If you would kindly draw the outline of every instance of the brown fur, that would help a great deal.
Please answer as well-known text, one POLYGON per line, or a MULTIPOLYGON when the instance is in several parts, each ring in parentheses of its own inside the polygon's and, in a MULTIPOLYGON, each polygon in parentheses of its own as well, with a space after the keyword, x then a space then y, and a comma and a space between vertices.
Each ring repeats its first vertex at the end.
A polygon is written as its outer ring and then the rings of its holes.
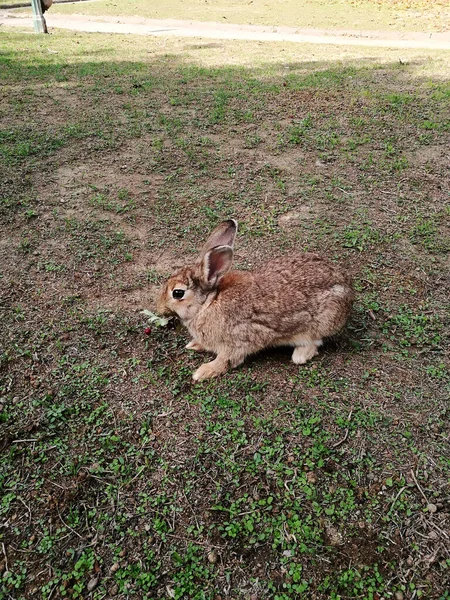
POLYGON ((236 226, 235 221, 226 221, 219 226, 220 242, 224 240, 224 232, 228 227, 230 236, 227 246, 215 246, 214 231, 203 249, 198 263, 191 267, 186 267, 169 278, 162 290, 158 303, 158 312, 177 314, 188 329, 194 339, 187 348, 212 352, 218 355, 216 359, 201 366, 192 377, 197 380, 217 375, 241 363, 248 355, 270 346, 290 345, 295 347, 292 360, 300 365, 316 355, 323 338, 337 333, 345 324, 350 312, 353 299, 351 280, 348 274, 340 267, 315 254, 298 254, 277 258, 251 272, 230 271, 223 273, 223 257, 231 256, 236 226), (183 300, 172 299, 172 290, 181 287, 186 291, 183 300), (219 276, 215 270, 218 263, 222 266, 219 276), (211 259, 220 250, 220 260, 211 259))
POLYGON ((53 2, 53 0, 41 0, 41 2, 42 12, 44 13, 52 6, 53 2))

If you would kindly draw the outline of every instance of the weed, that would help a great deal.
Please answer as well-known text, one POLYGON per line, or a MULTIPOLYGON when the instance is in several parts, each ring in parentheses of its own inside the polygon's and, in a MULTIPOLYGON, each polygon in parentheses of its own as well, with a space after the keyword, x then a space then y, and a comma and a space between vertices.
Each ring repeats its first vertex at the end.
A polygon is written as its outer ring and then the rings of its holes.
POLYGON ((437 316, 433 314, 417 313, 407 306, 403 305, 383 323, 383 332, 393 340, 397 340, 402 347, 439 345, 441 341, 441 337, 440 332, 442 328, 442 324, 437 316))
POLYGON ((429 251, 435 253, 448 253, 450 250, 450 237, 440 235, 437 225, 438 220, 437 217, 427 218, 423 216, 419 216, 416 220, 414 227, 410 230, 409 237, 412 243, 420 245, 427 249, 429 251))
POLYGON ((119 214, 130 212, 135 206, 135 202, 131 199, 128 190, 117 190, 117 197, 118 201, 111 198, 109 194, 99 193, 95 194, 91 199, 92 206, 98 207, 106 211, 110 211, 119 214))
POLYGON ((56 152, 64 143, 63 139, 56 136, 49 132, 44 134, 25 127, 6 131, 0 131, 0 153, 7 164, 13 165, 23 161, 30 157, 45 156, 50 156, 56 152))
POLYGON ((313 124, 311 115, 308 115, 298 123, 293 123, 289 129, 287 135, 289 143, 297 145, 301 144, 304 138, 306 132, 311 128, 313 124))
POLYGON ((363 224, 349 224, 344 230, 342 234, 343 247, 347 248, 356 249, 361 252, 383 241, 384 237, 373 225, 370 221, 367 221, 363 224))

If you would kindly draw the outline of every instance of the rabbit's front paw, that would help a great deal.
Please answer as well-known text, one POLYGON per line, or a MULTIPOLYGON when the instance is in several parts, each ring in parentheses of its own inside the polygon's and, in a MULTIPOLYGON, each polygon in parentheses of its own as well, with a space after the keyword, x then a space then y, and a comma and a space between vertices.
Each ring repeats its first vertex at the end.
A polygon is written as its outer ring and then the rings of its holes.
POLYGON ((186 349, 195 351, 200 352, 204 352, 206 351, 204 347, 199 343, 195 340, 191 340, 185 347, 186 349))
POLYGON ((217 358, 209 363, 202 364, 195 372, 192 377, 194 381, 201 381, 210 378, 215 377, 221 374, 226 371, 227 365, 226 361, 221 360, 217 358))

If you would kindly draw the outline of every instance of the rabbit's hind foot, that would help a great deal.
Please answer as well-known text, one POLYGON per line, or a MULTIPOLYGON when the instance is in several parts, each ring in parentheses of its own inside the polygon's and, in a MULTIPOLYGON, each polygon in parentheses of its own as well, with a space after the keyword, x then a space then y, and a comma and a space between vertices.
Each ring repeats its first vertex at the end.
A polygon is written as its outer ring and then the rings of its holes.
POLYGON ((322 345, 322 340, 317 340, 307 345, 301 346, 297 346, 294 350, 292 356, 292 361, 296 364, 304 364, 318 354, 318 347, 322 345))

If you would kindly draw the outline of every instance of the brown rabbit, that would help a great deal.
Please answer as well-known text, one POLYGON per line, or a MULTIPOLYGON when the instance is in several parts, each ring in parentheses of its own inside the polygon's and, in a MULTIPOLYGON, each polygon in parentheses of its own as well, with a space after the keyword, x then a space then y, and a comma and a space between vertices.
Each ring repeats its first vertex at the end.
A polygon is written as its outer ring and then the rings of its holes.
POLYGON ((200 366, 193 375, 193 380, 201 380, 216 376, 242 363, 247 356, 268 347, 287 345, 294 346, 292 361, 297 364, 304 364, 317 354, 323 338, 337 333, 345 324, 352 306, 353 294, 350 276, 341 268, 316 254, 292 254, 271 261, 253 271, 230 271, 233 255, 233 246, 237 230, 237 221, 228 219, 216 227, 205 244, 195 265, 185 267, 170 277, 161 290, 156 310, 162 314, 176 314, 187 328, 194 339, 185 347, 192 350, 214 352, 217 358, 200 366))

